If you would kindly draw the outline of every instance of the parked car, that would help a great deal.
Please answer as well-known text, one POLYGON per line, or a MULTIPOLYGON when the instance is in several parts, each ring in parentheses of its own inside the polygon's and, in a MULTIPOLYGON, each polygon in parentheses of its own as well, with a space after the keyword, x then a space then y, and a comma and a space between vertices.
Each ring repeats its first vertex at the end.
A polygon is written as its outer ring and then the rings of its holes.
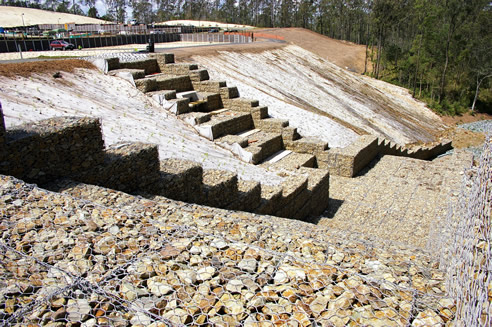
POLYGON ((53 50, 71 50, 75 49, 75 45, 71 43, 69 43, 63 40, 54 40, 56 41, 51 41, 50 45, 50 49, 53 50))

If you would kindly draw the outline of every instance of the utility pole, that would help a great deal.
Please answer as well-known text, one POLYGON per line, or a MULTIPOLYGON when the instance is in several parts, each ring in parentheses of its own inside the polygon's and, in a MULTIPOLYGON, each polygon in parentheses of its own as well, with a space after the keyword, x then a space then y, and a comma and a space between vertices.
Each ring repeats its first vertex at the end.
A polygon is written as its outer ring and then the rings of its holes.
MULTIPOLYGON (((20 44, 17 43, 17 36, 13 39, 15 39, 16 48, 17 47, 20 54, 20 59, 23 59, 22 50, 20 44)), ((24 17, 24 13, 22 13, 21 16, 23 24, 23 29, 25 29, 24 17)), ((24 31, 21 32, 24 33, 24 31)))

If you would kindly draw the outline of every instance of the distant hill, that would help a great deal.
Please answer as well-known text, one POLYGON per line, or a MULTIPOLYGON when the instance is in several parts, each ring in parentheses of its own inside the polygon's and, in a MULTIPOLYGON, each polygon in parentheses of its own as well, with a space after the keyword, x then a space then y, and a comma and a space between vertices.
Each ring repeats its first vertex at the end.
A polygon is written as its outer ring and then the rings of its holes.
POLYGON ((84 24, 107 24, 111 22, 98 19, 77 15, 43 10, 30 8, 4 6, 0 6, 0 27, 8 28, 12 27, 23 26, 23 25, 28 26, 42 24, 63 24, 67 23, 84 24))

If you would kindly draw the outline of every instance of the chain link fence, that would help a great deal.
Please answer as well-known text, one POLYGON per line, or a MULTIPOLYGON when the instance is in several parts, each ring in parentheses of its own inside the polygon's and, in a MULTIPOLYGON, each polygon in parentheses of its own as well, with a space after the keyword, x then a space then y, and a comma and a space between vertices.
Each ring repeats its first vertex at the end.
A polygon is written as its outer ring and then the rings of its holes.
POLYGON ((460 200, 455 206, 451 206, 446 217, 444 217, 433 239, 439 241, 431 245, 431 251, 439 254, 440 267, 446 272, 446 287, 450 296, 456 299, 457 307, 457 321, 460 326, 492 326, 492 232, 491 223, 492 181, 492 140, 490 132, 486 140, 478 165, 466 171, 460 196, 460 200))
POLYGON ((94 186, 68 182, 54 183, 58 192, 51 192, 6 176, 0 176, 0 326, 337 326, 490 326, 491 259, 490 222, 492 141, 489 135, 478 166, 467 171, 460 201, 437 226, 428 251, 362 234, 342 232, 301 222, 186 204, 158 197, 152 200, 94 186))

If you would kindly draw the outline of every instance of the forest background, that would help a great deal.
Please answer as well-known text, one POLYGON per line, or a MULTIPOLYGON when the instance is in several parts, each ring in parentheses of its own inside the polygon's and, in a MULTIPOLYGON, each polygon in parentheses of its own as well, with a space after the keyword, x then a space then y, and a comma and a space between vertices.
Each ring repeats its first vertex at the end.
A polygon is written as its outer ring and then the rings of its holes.
POLYGON ((366 46, 366 74, 408 88, 415 98, 425 101, 431 108, 442 114, 456 115, 470 110, 492 113, 492 2, 485 0, 96 0, 104 3, 107 12, 98 13, 95 0, 0 0, 0 4, 34 8, 85 15, 121 23, 127 21, 129 15, 140 23, 149 24, 176 19, 207 20, 269 28, 278 27, 303 27, 335 39, 348 41, 366 46))

